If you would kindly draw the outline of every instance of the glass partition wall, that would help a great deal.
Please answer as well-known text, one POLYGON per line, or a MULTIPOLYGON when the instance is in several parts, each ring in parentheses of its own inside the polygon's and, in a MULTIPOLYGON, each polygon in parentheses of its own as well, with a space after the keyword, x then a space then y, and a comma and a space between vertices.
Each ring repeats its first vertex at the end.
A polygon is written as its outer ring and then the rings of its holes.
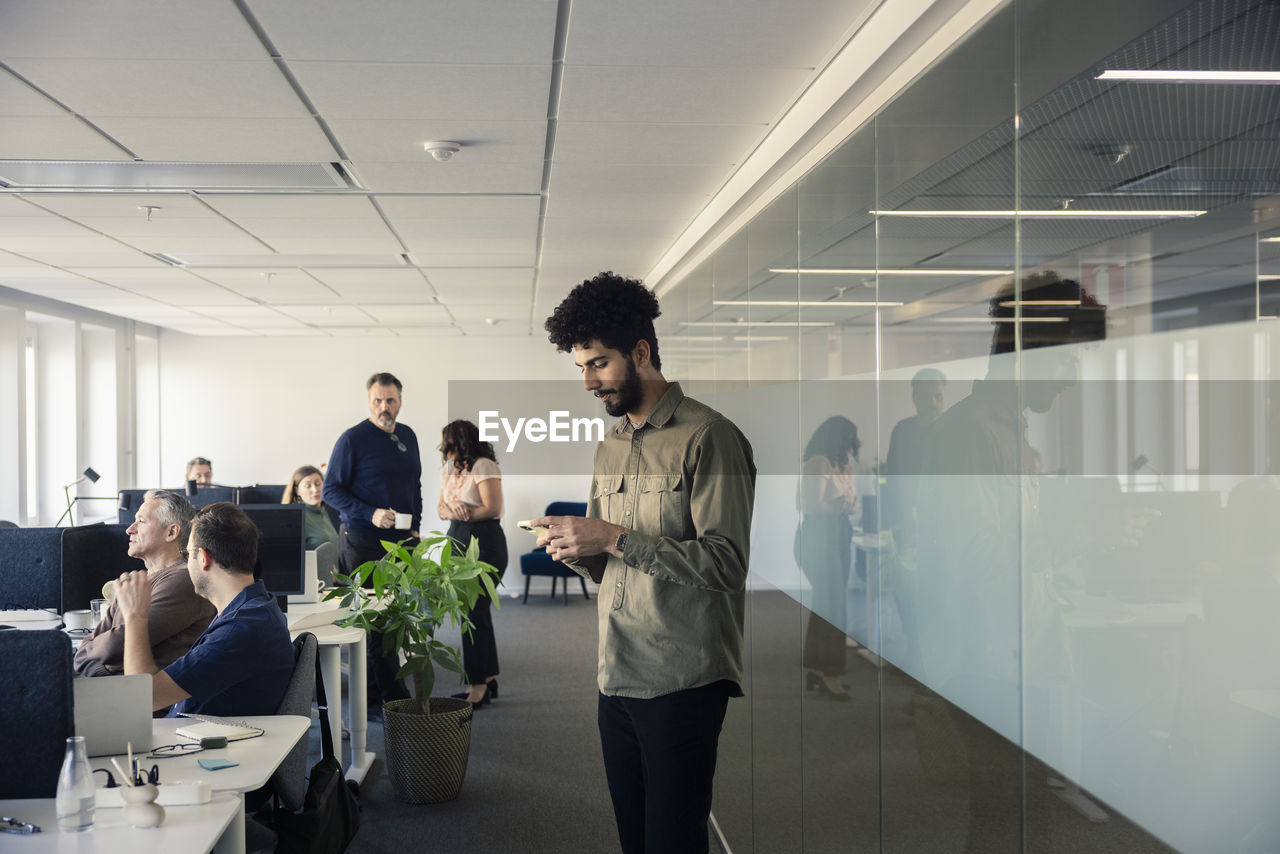
POLYGON ((1272 532, 1280 512, 1276 454, 1280 420, 1271 404, 1280 295, 1280 6, 1270 2, 1016 2, 999 10, 664 298, 660 332, 666 371, 737 422, 751 439, 759 468, 748 596, 748 696, 729 705, 713 814, 731 851, 1119 851, 1256 852, 1280 850, 1280 822, 1271 774, 1280 741, 1280 550, 1272 532))

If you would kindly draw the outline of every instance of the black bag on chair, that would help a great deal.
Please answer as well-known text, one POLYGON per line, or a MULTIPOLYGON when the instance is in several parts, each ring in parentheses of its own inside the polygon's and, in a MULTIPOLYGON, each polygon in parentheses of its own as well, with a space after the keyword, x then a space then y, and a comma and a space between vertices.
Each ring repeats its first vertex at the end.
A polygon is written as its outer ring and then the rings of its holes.
POLYGON ((360 821, 358 800, 346 781, 340 763, 333 753, 327 701, 318 657, 316 667, 316 694, 320 717, 322 741, 322 759, 311 769, 303 809, 296 813, 281 809, 275 810, 273 824, 277 837, 276 854, 342 854, 358 831, 360 821))

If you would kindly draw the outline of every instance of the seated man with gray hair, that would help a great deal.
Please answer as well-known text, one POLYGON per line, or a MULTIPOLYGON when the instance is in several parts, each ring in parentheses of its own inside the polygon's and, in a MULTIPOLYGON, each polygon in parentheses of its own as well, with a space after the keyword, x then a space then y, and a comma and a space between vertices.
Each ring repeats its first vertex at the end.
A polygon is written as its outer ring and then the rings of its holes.
MULTIPOLYGON (((128 555, 143 560, 150 583, 152 604, 149 615, 150 638, 153 656, 160 667, 166 666, 185 654, 215 617, 215 606, 195 592, 182 551, 188 542, 195 510, 184 497, 168 491, 149 490, 128 531, 129 539, 128 555)), ((77 673, 88 676, 103 676, 123 673, 125 622, 113 602, 106 610, 91 636, 83 641, 75 654, 74 665, 77 673)))

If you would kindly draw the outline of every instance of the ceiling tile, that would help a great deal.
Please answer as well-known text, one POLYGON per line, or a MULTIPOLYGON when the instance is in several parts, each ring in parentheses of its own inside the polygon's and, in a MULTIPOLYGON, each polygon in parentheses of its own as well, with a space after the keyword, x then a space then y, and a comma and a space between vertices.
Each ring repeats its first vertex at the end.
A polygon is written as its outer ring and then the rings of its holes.
POLYGON ((386 214, 395 222, 400 218, 441 220, 514 219, 532 217, 536 219, 540 209, 540 197, 535 193, 528 195, 511 197, 457 196, 412 196, 380 195, 375 197, 386 214))
POLYGON ((366 188, 376 193, 391 192, 461 194, 539 193, 541 189, 543 166, 541 159, 523 164, 470 165, 465 162, 451 161, 447 163, 354 163, 355 172, 366 188))
MULTIPOLYGON (((492 288, 525 288, 531 292, 533 276, 532 269, 520 269, 480 268, 459 270, 429 269, 424 271, 432 284, 438 288, 447 288, 454 291, 469 288, 484 290, 492 288)), ((528 293, 520 298, 527 299, 528 293)))
POLYGON ((201 194, 201 199, 221 213, 233 219, 266 219, 270 218, 293 219, 301 218, 316 219, 349 219, 377 215, 364 194, 332 195, 304 194, 228 194, 201 194))
POLYGON ((466 163, 481 164, 524 163, 530 160, 541 161, 545 152, 547 125, 545 118, 527 121, 450 121, 424 117, 411 119, 335 119, 328 123, 349 159, 356 162, 405 162, 431 164, 433 159, 424 149, 424 143, 431 140, 457 141, 462 147, 449 164, 466 163))
POLYGON ((455 121, 544 121, 551 76, 550 55, 543 65, 445 65, 418 63, 359 62, 290 62, 290 68, 322 115, 329 119, 397 119, 406 116, 446 116, 455 121))
POLYGON ((442 63, 503 63, 530 64, 549 61, 558 5, 554 0, 469 0, 465 4, 438 0, 362 0, 357 12, 345 0, 252 0, 250 7, 278 50, 288 60, 324 59, 349 61, 372 60, 395 62, 420 62, 425 56, 442 63))
POLYGON ((310 269, 310 273, 344 297, 365 300, 396 300, 410 302, 435 294, 433 289, 418 271, 413 269, 310 269))
POLYGON ((418 326, 429 325, 446 326, 452 323, 448 312, 443 305, 433 304, 382 304, 382 305, 365 305, 363 309, 380 323, 395 326, 418 326))
MULTIPOLYGON (((32 117, 63 117, 68 116, 67 110, 7 71, 0 71, 0 116, 11 117, 27 116, 32 117)), ((6 23, 9 21, 6 10, 6 23)), ((4 32, 5 28, 0 28, 0 32, 4 32)), ((6 142, 3 147, 9 147, 6 142)))
MULTIPOLYGON (((0 137, 0 159, 23 160, 43 159, 104 161, 131 159, 125 152, 80 120, 69 115, 31 117, 7 117, 3 118, 4 132, 0 137)), ((0 93, 0 104, 4 97, 0 93)))
POLYGON ((185 193, 59 193, 28 194, 21 197, 40 207, 71 218, 94 217, 136 218, 140 221, 146 220, 146 211, 141 208, 145 205, 155 205, 160 209, 152 213, 152 219, 157 221, 178 218, 191 218, 214 219, 217 215, 185 193))
POLYGON ((10 59, 13 68, 78 113, 90 117, 255 117, 306 118, 307 112, 273 63, 268 60, 252 61, 150 60, 122 59, 10 59))
POLYGON ((586 122, 560 121, 557 128, 554 155, 555 163, 692 163, 726 167, 736 164, 749 152, 768 130, 768 124, 715 124, 662 122, 647 124, 626 121, 606 122, 586 122))
POLYGON ((456 221, 405 219, 394 220, 393 224, 412 252, 416 254, 439 252, 457 252, 492 253, 496 255, 536 254, 537 221, 535 217, 523 220, 464 220, 456 221))
POLYGON ((547 214, 549 218, 566 219, 581 218, 610 219, 620 221, 643 220, 663 221, 668 233, 675 234, 705 206, 712 197, 708 194, 686 193, 624 193, 604 191, 585 192, 580 191, 556 191, 549 196, 547 214))
POLYGON ((574 6, 571 36, 566 51, 566 63, 604 65, 724 66, 728 67, 769 66, 815 67, 846 34, 861 8, 874 5, 866 0, 795 0, 782 4, 769 0, 700 0, 694 4, 680 0, 648 0, 640 4, 580 4, 574 6))
POLYGON ((0 54, 8 58, 43 57, 97 59, 108 58, 251 59, 264 57, 263 47, 232 3, 177 4, 163 0, 62 0, 54 4, 46 0, 4 0, 4 27, 0 29, 0 54))
POLYGON ((577 120, 633 122, 770 124, 813 75, 809 69, 773 68, 706 68, 643 66, 565 66, 559 114, 577 120))
POLYGON ((372 322, 370 316, 354 306, 332 304, 330 305, 294 305, 277 307, 286 314, 300 321, 318 326, 354 326, 367 325, 372 322))
MULTIPOLYGON (((309 117, 289 118, 139 117, 95 116, 94 122, 144 160, 189 162, 196 161, 238 163, 285 162, 331 162, 339 157, 315 121, 309 117)), ((76 159, 93 159, 82 156, 76 159)))

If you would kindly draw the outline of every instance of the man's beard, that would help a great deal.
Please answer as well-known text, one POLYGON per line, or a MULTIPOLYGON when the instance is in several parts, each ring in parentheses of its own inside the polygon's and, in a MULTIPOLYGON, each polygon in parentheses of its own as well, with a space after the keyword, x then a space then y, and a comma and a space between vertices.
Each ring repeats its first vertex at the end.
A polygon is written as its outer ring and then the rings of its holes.
POLYGON ((379 425, 386 427, 392 427, 396 424, 395 416, 388 412, 378 414, 377 419, 379 425))
POLYGON ((619 417, 635 409, 641 401, 642 391, 634 361, 627 357, 627 374, 615 390, 611 390, 615 398, 611 401, 605 401, 606 412, 612 417, 619 417))

